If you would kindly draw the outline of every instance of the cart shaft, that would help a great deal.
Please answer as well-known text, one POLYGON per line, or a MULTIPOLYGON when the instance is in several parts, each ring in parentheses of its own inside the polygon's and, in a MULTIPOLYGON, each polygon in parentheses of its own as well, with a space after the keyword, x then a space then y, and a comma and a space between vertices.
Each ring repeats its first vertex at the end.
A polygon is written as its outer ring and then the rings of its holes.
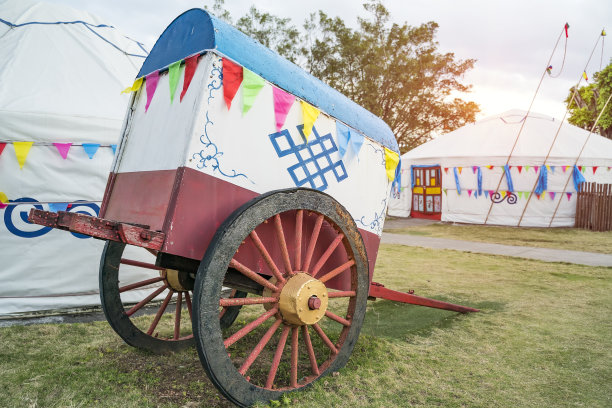
POLYGON ((411 304, 447 310, 463 313, 473 312, 477 312, 480 310, 468 307, 449 303, 419 296, 409 293, 404 293, 386 288, 381 284, 374 282, 372 282, 370 286, 369 297, 374 299, 379 298, 398 302, 411 304))

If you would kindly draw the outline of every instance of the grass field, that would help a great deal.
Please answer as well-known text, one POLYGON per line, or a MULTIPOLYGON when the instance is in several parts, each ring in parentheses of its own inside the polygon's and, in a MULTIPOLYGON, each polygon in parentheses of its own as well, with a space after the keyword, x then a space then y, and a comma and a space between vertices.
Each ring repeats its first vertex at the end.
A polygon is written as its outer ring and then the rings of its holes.
MULTIPOLYGON (((306 392, 290 394, 285 401, 272 402, 270 406, 331 407, 611 407, 612 400, 612 269, 533 261, 477 254, 382 245, 375 274, 376 280, 393 289, 415 289, 418 294, 479 308, 483 312, 468 315, 382 301, 370 302, 361 337, 347 366, 336 375, 323 378, 306 392)), ((122 342, 104 321, 95 323, 18 326, 0 329, 0 407, 197 407, 230 407, 207 380, 194 349, 161 357, 134 350, 122 342)))
POLYGON ((433 237, 513 245, 551 248, 612 254, 612 232, 596 232, 572 228, 520 228, 500 226, 493 226, 437 223, 423 226, 415 226, 399 229, 384 229, 388 232, 433 237))

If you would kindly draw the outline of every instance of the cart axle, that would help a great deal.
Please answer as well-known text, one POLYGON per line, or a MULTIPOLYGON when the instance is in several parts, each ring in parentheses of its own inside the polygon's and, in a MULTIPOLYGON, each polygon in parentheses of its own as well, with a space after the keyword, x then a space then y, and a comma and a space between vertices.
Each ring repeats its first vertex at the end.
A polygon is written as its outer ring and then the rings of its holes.
POLYGON ((479 312, 479 310, 474 308, 449 303, 441 301, 418 296, 411 293, 404 293, 386 288, 381 284, 373 281, 370 286, 369 297, 374 299, 379 298, 398 302, 411 304, 459 312, 462 313, 475 312, 479 312))

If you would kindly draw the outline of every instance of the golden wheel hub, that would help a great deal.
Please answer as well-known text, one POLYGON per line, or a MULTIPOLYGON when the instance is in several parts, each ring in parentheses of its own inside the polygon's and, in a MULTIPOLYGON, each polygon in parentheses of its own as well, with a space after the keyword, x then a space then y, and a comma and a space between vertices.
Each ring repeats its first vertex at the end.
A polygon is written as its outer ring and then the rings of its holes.
POLYGON ((180 272, 178 270, 170 269, 166 269, 160 272, 160 275, 165 278, 166 281, 171 288, 176 291, 186 291, 190 289, 183 286, 179 277, 180 272))
POLYGON ((303 272, 299 272, 287 280, 281 291, 279 299, 279 309, 283 318, 287 323, 295 325, 311 325, 318 322, 325 314, 328 304, 328 294, 326 286, 322 282, 303 272))

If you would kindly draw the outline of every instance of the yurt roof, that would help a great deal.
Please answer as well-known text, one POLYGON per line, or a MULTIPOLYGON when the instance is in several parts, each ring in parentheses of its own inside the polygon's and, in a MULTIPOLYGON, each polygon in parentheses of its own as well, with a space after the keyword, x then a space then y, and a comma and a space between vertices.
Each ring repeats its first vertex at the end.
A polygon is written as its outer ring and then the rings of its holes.
POLYGON ((297 66, 230 25, 218 19, 201 9, 191 9, 177 17, 166 29, 159 38, 139 72, 138 78, 155 71, 167 69, 170 64, 196 54, 211 50, 227 57, 279 87, 310 103, 330 115, 392 150, 399 152, 397 142, 392 131, 384 121, 297 66))
MULTIPOLYGON (((429 159, 441 161, 445 159, 456 159, 466 163, 485 161, 491 165, 507 159, 521 127, 525 122, 512 156, 511 162, 530 164, 524 160, 544 160, 556 135, 558 134, 547 163, 554 164, 573 164, 590 132, 564 122, 559 130, 561 122, 553 117, 531 112, 527 117, 527 111, 511 110, 498 115, 491 116, 438 137, 404 154, 402 159, 413 160, 429 159)), ((612 165, 612 141, 594 133, 590 137, 580 157, 581 162, 596 162, 602 164, 612 165)))
POLYGON ((134 73, 138 70, 147 54, 140 44, 120 34, 117 30, 94 15, 62 5, 42 3, 29 0, 9 1, 0 1, 0 87, 0 140, 58 141, 59 136, 65 141, 81 142, 85 141, 116 142, 129 97, 120 93, 125 87, 133 82, 134 73))

